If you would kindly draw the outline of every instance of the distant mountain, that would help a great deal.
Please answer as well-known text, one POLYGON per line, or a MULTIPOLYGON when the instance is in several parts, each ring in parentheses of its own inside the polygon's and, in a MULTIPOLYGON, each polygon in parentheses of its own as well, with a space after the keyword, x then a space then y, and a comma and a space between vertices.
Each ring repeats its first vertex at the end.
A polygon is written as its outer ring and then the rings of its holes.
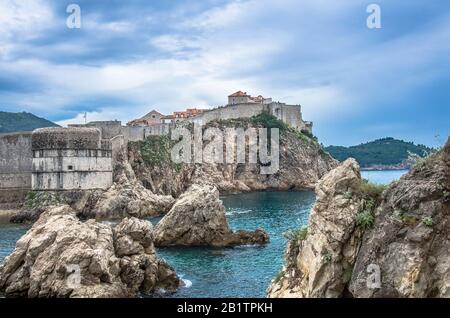
POLYGON ((433 150, 433 149, 423 145, 416 145, 411 142, 407 142, 388 137, 350 147, 336 146, 330 146, 325 148, 335 159, 342 161, 350 157, 352 157, 356 159, 362 168, 383 169, 398 169, 407 168, 410 164, 407 159, 410 152, 421 156, 425 156, 433 150))
POLYGON ((25 131, 31 131, 38 128, 51 127, 58 127, 58 125, 54 123, 43 118, 38 117, 30 113, 24 112, 17 113, 7 112, 0 111, 0 133, 5 133, 25 131))

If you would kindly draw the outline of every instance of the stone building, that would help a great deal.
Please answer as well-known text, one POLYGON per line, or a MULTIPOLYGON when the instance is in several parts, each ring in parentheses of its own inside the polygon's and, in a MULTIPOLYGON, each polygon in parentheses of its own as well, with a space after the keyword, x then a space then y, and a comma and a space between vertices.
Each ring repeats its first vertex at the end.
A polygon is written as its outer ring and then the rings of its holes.
POLYGON ((228 96, 228 105, 246 104, 253 103, 266 104, 272 102, 272 98, 264 98, 264 97, 260 95, 256 97, 252 97, 251 95, 247 94, 247 92, 238 91, 228 96))
POLYGON ((31 138, 32 152, 32 167, 31 188, 34 190, 52 190, 107 189, 112 185, 112 158, 111 143, 106 140, 101 140, 101 133, 99 129, 93 128, 42 128, 34 131, 31 138))
POLYGON ((289 105, 285 103, 277 102, 273 102, 271 98, 265 98, 260 95, 256 97, 253 97, 245 92, 239 91, 228 96, 228 104, 224 106, 215 108, 200 114, 190 120, 200 125, 204 125, 213 120, 223 120, 243 118, 247 118, 258 115, 263 112, 268 112, 280 120, 292 127, 301 130, 312 132, 312 122, 304 121, 302 117, 301 106, 299 105, 289 105))
POLYGON ((152 111, 148 113, 142 117, 138 119, 133 120, 127 123, 127 126, 149 126, 161 124, 163 115, 157 111, 156 110, 152 110, 152 111))

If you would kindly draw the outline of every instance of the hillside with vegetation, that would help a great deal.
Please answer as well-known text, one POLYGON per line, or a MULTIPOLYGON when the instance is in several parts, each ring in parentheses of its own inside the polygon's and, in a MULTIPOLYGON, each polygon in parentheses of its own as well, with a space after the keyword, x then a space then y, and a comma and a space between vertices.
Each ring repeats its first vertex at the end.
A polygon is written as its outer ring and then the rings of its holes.
POLYGON ((339 146, 330 146, 325 148, 334 158, 340 161, 343 161, 350 157, 355 158, 362 168, 381 168, 382 166, 401 169, 409 167, 410 163, 408 159, 412 154, 422 157, 424 157, 434 150, 424 145, 417 145, 411 142, 407 142, 389 137, 387 137, 358 145, 349 147, 339 146))
POLYGON ((33 114, 25 112, 14 113, 10 112, 6 112, 0 111, 0 133, 5 133, 25 131, 31 131, 38 128, 51 127, 57 127, 58 125, 54 123, 43 118, 38 117, 33 114))

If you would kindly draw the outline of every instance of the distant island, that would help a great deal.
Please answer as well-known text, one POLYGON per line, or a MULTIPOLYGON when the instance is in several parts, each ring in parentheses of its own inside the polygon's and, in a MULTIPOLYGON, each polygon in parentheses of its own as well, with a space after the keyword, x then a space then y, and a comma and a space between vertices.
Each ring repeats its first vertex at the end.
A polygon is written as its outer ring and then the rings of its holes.
POLYGON ((410 153, 423 157, 430 153, 433 149, 421 144, 417 145, 412 142, 408 142, 388 137, 350 147, 338 146, 329 146, 325 148, 334 158, 340 161, 343 161, 351 157, 356 159, 363 170, 395 170, 408 169, 411 165, 411 160, 408 160, 410 153))
POLYGON ((38 117, 31 113, 23 112, 14 113, 12 112, 6 112, 0 111, 0 133, 7 133, 25 131, 33 131, 34 129, 48 127, 58 127, 58 125, 46 119, 38 117))

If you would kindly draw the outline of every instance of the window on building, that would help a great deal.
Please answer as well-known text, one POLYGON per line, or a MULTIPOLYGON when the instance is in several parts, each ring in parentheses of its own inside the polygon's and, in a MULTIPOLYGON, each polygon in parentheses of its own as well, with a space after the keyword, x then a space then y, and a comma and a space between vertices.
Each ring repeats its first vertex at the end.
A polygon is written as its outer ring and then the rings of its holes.
POLYGON ((68 170, 73 170, 73 165, 68 165, 68 170))

